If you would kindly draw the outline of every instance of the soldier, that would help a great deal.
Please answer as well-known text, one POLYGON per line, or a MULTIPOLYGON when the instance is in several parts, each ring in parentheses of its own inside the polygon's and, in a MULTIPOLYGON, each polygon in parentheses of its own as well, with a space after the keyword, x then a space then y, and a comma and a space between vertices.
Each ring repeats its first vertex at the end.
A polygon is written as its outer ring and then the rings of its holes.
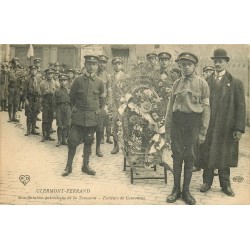
POLYGON ((91 152, 91 147, 94 140, 94 133, 96 132, 98 123, 99 123, 101 114, 101 108, 103 108, 104 102, 103 97, 104 89, 104 85, 101 79, 95 75, 98 67, 99 57, 91 55, 85 55, 85 62, 86 72, 82 75, 76 77, 71 88, 70 93, 70 99, 73 106, 72 111, 72 123, 68 139, 68 156, 66 168, 62 175, 63 176, 69 175, 72 171, 72 164, 76 150, 76 148, 83 140, 84 144, 84 160, 82 168, 82 172, 91 175, 95 175, 96 172, 90 168, 89 163, 89 159, 91 152))
POLYGON ((171 194, 167 198, 167 202, 172 203, 182 196, 183 200, 188 204, 193 205, 197 202, 190 193, 189 188, 192 176, 192 171, 196 157, 195 152, 198 139, 200 144, 204 143, 209 121, 210 114, 209 97, 209 88, 207 82, 203 79, 197 76, 195 72, 196 66, 198 62, 198 58, 192 53, 185 52, 180 54, 176 61, 182 70, 183 76, 174 83, 170 97, 166 119, 166 129, 167 141, 169 141, 169 136, 171 133, 171 144, 173 163, 174 186, 171 194), (182 165, 184 160, 184 179, 182 193, 180 185, 181 181, 182 165))
POLYGON ((211 117, 205 142, 200 149, 200 166, 204 169, 203 176, 203 184, 200 190, 202 192, 207 192, 212 186, 214 175, 214 169, 218 169, 220 185, 222 192, 231 197, 235 195, 231 187, 230 178, 230 168, 237 167, 238 163, 239 146, 239 142, 243 133, 245 132, 246 109, 244 89, 242 81, 231 75, 227 70, 227 66, 230 59, 224 49, 215 49, 213 57, 210 58, 214 61, 215 72, 210 75, 207 80, 211 94, 210 98, 211 106, 211 117))
MULTIPOLYGON (((107 142, 112 144, 112 141, 110 140, 111 130, 109 116, 106 112, 105 109, 102 109, 101 118, 96 133, 96 155, 100 157, 103 157, 103 153, 101 151, 100 146, 104 136, 104 125, 105 125, 107 134, 107 142), (104 123, 105 120, 105 124, 104 123)), ((107 65, 108 57, 104 55, 100 55, 99 58, 99 63, 98 67, 97 76, 101 78, 104 84, 104 92, 105 104, 107 99, 110 99, 111 85, 111 80, 110 76, 105 69, 107 65)))
POLYGON ((7 111, 7 105, 8 87, 10 79, 10 75, 9 71, 8 67, 9 68, 7 63, 3 63, 1 66, 0 83, 0 95, 1 107, 1 111, 7 111))
POLYGON ((68 135, 69 127, 71 123, 71 109, 68 84, 69 77, 65 74, 60 74, 62 75, 59 75, 60 88, 55 91, 55 97, 56 113, 57 133, 58 139, 58 143, 55 145, 58 147, 61 145, 68 145, 66 139, 68 135))
POLYGON ((203 69, 203 75, 205 80, 207 80, 209 76, 213 73, 214 73, 215 70, 213 66, 205 66, 203 69))
POLYGON ((27 136, 31 134, 38 135, 40 134, 35 130, 35 126, 40 107, 40 98, 41 94, 40 87, 41 79, 36 77, 37 71, 37 67, 33 65, 29 67, 30 71, 30 74, 26 80, 24 90, 25 110, 25 114, 27 118, 27 131, 25 135, 27 136))
POLYGON ((8 106, 9 122, 13 121, 14 122, 19 122, 19 119, 16 118, 16 113, 18 110, 19 105, 20 101, 20 89, 18 84, 17 79, 21 74, 21 71, 19 62, 19 58, 16 57, 12 59, 12 68, 10 71, 10 79, 8 87, 8 106))
POLYGON ((45 142, 45 140, 54 141, 55 139, 50 136, 54 114, 54 94, 56 89, 55 82, 53 79, 53 76, 54 70, 49 68, 45 70, 45 75, 46 80, 45 80, 41 83, 41 87, 42 107, 42 132, 43 136, 41 142, 45 142))
POLYGON ((66 72, 68 76, 68 89, 70 89, 73 83, 74 77, 75 79, 74 69, 71 68, 66 71, 66 72))
POLYGON ((22 111, 22 109, 23 109, 25 105, 24 94, 24 87, 26 79, 26 75, 22 75, 24 74, 20 75, 17 79, 17 82, 20 89, 20 98, 19 109, 17 110, 22 111))
POLYGON ((164 85, 160 88, 165 90, 162 92, 164 93, 159 93, 159 94, 163 99, 165 105, 167 106, 168 102, 168 100, 171 90, 173 84, 177 78, 176 74, 175 74, 171 71, 169 67, 171 56, 171 54, 167 52, 162 52, 158 54, 159 61, 160 67, 159 73, 160 71, 160 82, 164 85))
MULTIPOLYGON (((123 66, 124 62, 122 58, 118 57, 116 57, 112 59, 112 66, 114 71, 111 75, 111 79, 112 99, 112 104, 117 111, 118 109, 121 96, 121 87, 120 89, 121 82, 126 76, 126 75, 123 70, 123 66)), ((115 117, 113 123, 113 133, 114 147, 111 152, 111 154, 117 154, 119 151, 118 134, 117 136, 118 128, 117 124, 118 120, 118 117, 115 117)))
POLYGON ((39 58, 34 58, 33 62, 34 60, 34 66, 36 66, 38 70, 37 71, 37 77, 42 79, 43 81, 45 77, 45 74, 43 70, 40 65, 41 65, 41 61, 43 61, 39 58))
POLYGON ((149 53, 146 55, 146 59, 148 63, 149 68, 157 71, 158 69, 159 71, 159 66, 157 60, 157 54, 155 53, 149 53))

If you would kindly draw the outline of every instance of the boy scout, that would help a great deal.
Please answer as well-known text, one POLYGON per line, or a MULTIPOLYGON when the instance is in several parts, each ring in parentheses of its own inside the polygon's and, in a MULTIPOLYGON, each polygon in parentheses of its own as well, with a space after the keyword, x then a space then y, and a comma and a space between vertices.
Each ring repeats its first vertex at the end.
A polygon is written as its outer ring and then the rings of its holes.
POLYGON ((104 85, 101 79, 95 75, 98 67, 99 57, 92 55, 85 55, 85 66, 86 70, 84 74, 76 77, 72 85, 70 92, 70 97, 71 105, 73 106, 72 111, 72 125, 69 133, 68 142, 68 156, 66 168, 62 175, 63 176, 69 175, 72 171, 72 165, 76 150, 76 148, 83 140, 84 144, 84 160, 82 168, 82 172, 91 175, 95 175, 96 172, 90 168, 89 163, 89 159, 91 152, 91 147, 93 143, 94 139, 94 134, 97 130, 97 126, 100 120, 101 110, 99 109, 103 108, 104 100, 103 102, 104 85))
POLYGON ((71 110, 69 93, 68 84, 69 78, 66 74, 63 74, 59 75, 60 88, 55 91, 55 101, 56 117, 57 129, 58 143, 55 145, 58 147, 61 145, 68 145, 66 141, 66 140, 71 122, 71 110))
POLYGON ((56 88, 55 81, 53 80, 53 76, 54 70, 49 68, 45 70, 45 75, 46 73, 45 80, 41 83, 41 87, 42 107, 42 132, 43 136, 41 142, 45 142, 45 140, 54 141, 55 139, 50 136, 52 126, 54 110, 54 105, 53 101, 54 99, 54 95, 56 88))
POLYGON ((171 144, 173 163, 174 185, 172 192, 167 198, 167 202, 173 203, 182 196, 183 200, 188 204, 193 205, 197 202, 190 193, 189 188, 192 176, 192 171, 196 157, 195 153, 195 149, 197 141, 200 143, 204 143, 209 121, 210 114, 209 103, 209 88, 207 82, 203 79, 197 76, 195 72, 196 66, 198 62, 198 58, 193 54, 186 52, 185 53, 181 53, 176 61, 182 70, 183 76, 174 83, 168 106, 166 120, 166 127, 167 139, 169 140, 168 135, 171 134, 171 144), (184 160, 184 180, 182 192, 180 185, 181 181, 182 165, 184 160))

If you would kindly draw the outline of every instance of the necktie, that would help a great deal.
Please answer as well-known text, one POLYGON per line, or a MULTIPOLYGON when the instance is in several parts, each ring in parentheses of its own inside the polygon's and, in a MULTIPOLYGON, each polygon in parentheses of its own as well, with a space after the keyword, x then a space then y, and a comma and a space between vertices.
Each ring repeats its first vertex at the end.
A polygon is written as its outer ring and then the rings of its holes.
POLYGON ((220 74, 218 74, 215 79, 216 80, 216 84, 218 87, 220 82, 219 75, 220 74))

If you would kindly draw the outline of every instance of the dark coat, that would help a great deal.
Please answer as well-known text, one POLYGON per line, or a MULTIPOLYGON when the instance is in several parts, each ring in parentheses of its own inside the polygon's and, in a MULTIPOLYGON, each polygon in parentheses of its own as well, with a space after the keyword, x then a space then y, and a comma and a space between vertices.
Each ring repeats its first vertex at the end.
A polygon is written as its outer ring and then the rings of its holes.
POLYGON ((219 83, 220 89, 217 87, 214 75, 214 72, 207 80, 210 90, 210 100, 211 114, 210 121, 206 137, 205 143, 201 145, 200 150, 199 161, 200 167, 204 168, 213 169, 217 168, 219 169, 231 167, 237 167, 238 162, 239 142, 235 142, 233 136, 233 131, 238 131, 245 132, 246 112, 244 90, 242 81, 233 77, 229 72, 226 72, 219 83))
POLYGON ((103 105, 103 100, 104 86, 103 82, 100 78, 95 75, 93 77, 89 77, 84 74, 75 78, 70 90, 70 100, 73 107, 72 110, 72 124, 74 124, 86 127, 97 126, 99 122, 101 114, 101 109, 103 105))

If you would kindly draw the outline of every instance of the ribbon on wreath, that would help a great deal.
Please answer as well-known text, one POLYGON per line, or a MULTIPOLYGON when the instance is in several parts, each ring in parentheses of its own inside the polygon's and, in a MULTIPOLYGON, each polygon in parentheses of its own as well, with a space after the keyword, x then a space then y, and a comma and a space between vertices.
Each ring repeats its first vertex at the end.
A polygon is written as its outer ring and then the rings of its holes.
POLYGON ((165 140, 162 136, 165 132, 165 126, 163 126, 158 129, 158 133, 153 136, 151 140, 151 143, 153 143, 149 151, 149 154, 156 153, 156 152, 161 150, 165 144, 165 140))
POLYGON ((124 96, 126 97, 121 97, 120 102, 122 103, 121 105, 118 109, 119 114, 122 115, 125 110, 129 104, 129 100, 131 99, 132 95, 129 93, 128 93, 124 96))

